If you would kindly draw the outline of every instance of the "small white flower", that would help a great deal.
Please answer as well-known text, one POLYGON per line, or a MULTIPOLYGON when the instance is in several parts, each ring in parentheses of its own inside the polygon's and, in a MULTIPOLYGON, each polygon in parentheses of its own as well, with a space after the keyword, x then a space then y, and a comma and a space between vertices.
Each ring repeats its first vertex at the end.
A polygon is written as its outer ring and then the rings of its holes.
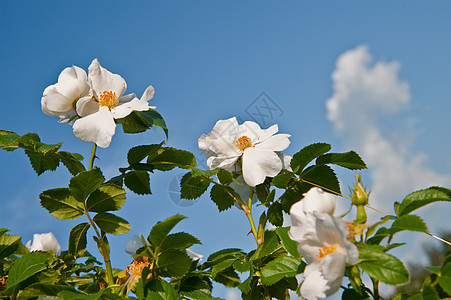
POLYGON ((100 65, 97 59, 94 59, 89 68, 89 72, 88 77, 91 90, 88 96, 83 97, 76 102, 76 112, 81 118, 75 121, 73 127, 73 131, 76 137, 86 142, 94 142, 99 146, 104 148, 108 147, 115 132, 116 124, 114 120, 126 117, 133 111, 145 111, 151 108, 147 102, 154 96, 154 90, 152 86, 148 87, 140 99, 136 98, 135 94, 124 95, 127 85, 125 81, 120 75, 111 73, 100 65))
POLYGON ((50 233, 34 234, 33 237, 33 242, 31 245, 31 240, 28 241, 26 245, 30 252, 37 251, 48 251, 50 250, 54 252, 58 252, 61 248, 56 238, 52 232, 48 232, 50 233))
POLYGON ((69 122, 72 118, 76 116, 75 107, 76 102, 81 98, 87 95, 89 91, 89 87, 86 72, 82 69, 76 66, 72 66, 64 69, 59 76, 56 84, 48 86, 43 92, 43 96, 41 100, 41 104, 43 112, 48 115, 58 117, 61 122, 69 122))
POLYGON ((207 157, 207 165, 212 169, 220 168, 229 169, 241 158, 242 162, 241 166, 244 180, 249 186, 253 187, 264 182, 266 177, 274 177, 282 170, 283 164, 281 159, 279 153, 287 148, 290 143, 288 134, 276 134, 278 131, 278 126, 274 125, 267 129, 261 129, 259 125, 255 122, 247 121, 240 126, 235 117, 225 120, 221 120, 216 123, 212 131, 208 135, 202 134, 198 141, 199 147, 207 157))
POLYGON ((290 237, 299 243, 298 251, 304 258, 308 264, 304 272, 304 281, 300 290, 302 296, 307 299, 314 299, 327 297, 337 292, 340 287, 344 274, 346 264, 353 264, 357 262, 359 253, 357 247, 352 243, 348 241, 348 231, 344 222, 339 218, 333 217, 325 213, 319 213, 314 211, 305 213, 305 218, 300 220, 296 217, 291 219, 293 224, 290 230, 290 237), (300 231, 298 227, 303 227, 300 231))

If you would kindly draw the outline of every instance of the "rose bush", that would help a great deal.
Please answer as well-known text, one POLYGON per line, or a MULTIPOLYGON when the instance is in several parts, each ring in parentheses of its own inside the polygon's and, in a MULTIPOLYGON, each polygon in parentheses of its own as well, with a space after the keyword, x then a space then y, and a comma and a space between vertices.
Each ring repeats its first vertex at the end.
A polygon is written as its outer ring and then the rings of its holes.
MULTIPOLYGON (((380 299, 379 284, 397 285, 408 282, 409 274, 402 261, 387 252, 402 245, 391 242, 397 233, 407 230, 432 235, 423 220, 411 212, 438 201, 451 201, 451 190, 443 187, 432 187, 409 194, 400 202, 395 202, 393 213, 372 224, 367 224, 366 211, 369 206, 369 195, 358 177, 349 197, 342 195, 340 183, 333 168, 340 167, 355 171, 367 168, 364 162, 355 151, 335 154, 328 143, 315 143, 302 148, 291 157, 282 152, 290 145, 289 134, 278 134, 277 124, 265 129, 250 120, 239 125, 235 117, 217 122, 210 133, 201 135, 197 143, 207 158, 208 171, 198 168, 194 155, 187 151, 166 146, 165 142, 132 147, 127 153, 128 167, 119 168, 117 176, 107 179, 94 162, 96 147, 108 147, 120 123, 125 134, 143 132, 156 126, 168 133, 164 119, 148 102, 155 93, 150 85, 139 100, 134 94, 124 95, 127 86, 123 77, 105 70, 95 58, 86 72, 75 66, 64 69, 55 84, 45 88, 41 102, 43 112, 73 126, 73 133, 84 142, 94 142, 88 166, 84 166, 81 154, 60 150, 63 143, 52 145, 42 142, 36 133, 19 134, 6 130, 0 130, 0 148, 9 151, 23 149, 37 175, 56 169, 62 163, 73 176, 66 186, 45 190, 39 195, 41 206, 53 216, 62 220, 76 220, 77 224, 70 230, 68 248, 60 251, 60 245, 51 233, 37 235, 24 247, 20 236, 9 235, 6 228, 0 229, 0 299, 122 299, 127 298, 150 299, 215 299, 212 282, 240 289, 243 299, 289 299, 295 294, 308 299, 324 298, 341 291, 343 299, 380 299), (180 181, 180 197, 190 200, 197 199, 209 191, 209 196, 221 212, 237 205, 247 219, 255 242, 255 249, 248 252, 233 248, 221 249, 205 258, 189 249, 202 242, 187 232, 172 232, 174 227, 186 217, 178 214, 156 223, 146 235, 134 236, 125 248, 134 261, 123 270, 112 269, 109 239, 129 231, 133 225, 118 215, 127 198, 125 188, 137 194, 150 194, 150 177, 175 168, 185 169, 186 173, 180 181), (355 205, 357 213, 333 216, 337 196, 348 198, 350 208, 355 205), (85 249, 92 236, 104 264, 85 249), (364 272, 372 281, 367 285, 362 279, 364 272), (260 205, 259 215, 252 209, 260 205), (292 223, 287 226, 288 215, 292 223)), ((437 299, 450 296, 451 256, 442 265, 429 269, 433 272, 424 283, 421 291, 411 299, 437 299)), ((398 294, 395 299, 406 299, 409 295, 398 294)))

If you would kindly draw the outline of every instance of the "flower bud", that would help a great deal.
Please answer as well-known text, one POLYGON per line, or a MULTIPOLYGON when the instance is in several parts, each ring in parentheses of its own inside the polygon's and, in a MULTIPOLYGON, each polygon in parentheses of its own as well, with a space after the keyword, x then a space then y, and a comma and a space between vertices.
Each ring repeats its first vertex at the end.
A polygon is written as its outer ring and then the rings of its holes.
POLYGON ((355 205, 364 205, 368 204, 369 192, 368 194, 361 182, 361 176, 356 173, 356 184, 354 185, 354 189, 351 196, 352 203, 355 205))

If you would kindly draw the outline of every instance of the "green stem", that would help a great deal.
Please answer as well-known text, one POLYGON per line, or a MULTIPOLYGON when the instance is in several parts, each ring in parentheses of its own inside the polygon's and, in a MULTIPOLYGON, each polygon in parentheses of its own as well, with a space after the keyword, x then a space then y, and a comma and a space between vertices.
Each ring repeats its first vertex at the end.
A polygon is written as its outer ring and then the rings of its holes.
POLYGON ((95 155, 97 147, 96 143, 93 143, 93 145, 90 159, 89 168, 88 170, 92 170, 95 157, 95 155))
POLYGON ((380 295, 379 297, 379 286, 378 288, 379 281, 371 277, 370 277, 372 281, 373 285, 373 295, 376 300, 379 299, 380 295))
MULTIPOLYGON (((105 247, 102 236, 101 235, 95 224, 91 218, 88 212, 85 209, 85 213, 88 218, 91 225, 94 229, 96 233, 97 237, 99 241, 101 255, 103 256, 105 264, 106 270, 106 282, 109 286, 114 284, 114 279, 111 264, 110 257, 108 252, 105 247)), ((93 169, 94 160, 97 147, 96 143, 93 143, 89 165, 88 171, 93 169)))
POLYGON ((250 187, 250 190, 248 204, 249 210, 250 211, 246 212, 246 216, 248 217, 252 232, 256 241, 257 245, 260 245, 261 243, 258 238, 258 234, 252 217, 252 201, 254 189, 254 187, 250 187))

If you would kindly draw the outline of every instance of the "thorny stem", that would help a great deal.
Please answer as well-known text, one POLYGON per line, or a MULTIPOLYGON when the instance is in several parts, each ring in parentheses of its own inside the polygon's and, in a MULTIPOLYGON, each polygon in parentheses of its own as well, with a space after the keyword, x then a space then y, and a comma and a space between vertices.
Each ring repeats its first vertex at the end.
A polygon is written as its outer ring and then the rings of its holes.
MULTIPOLYGON (((108 251, 107 251, 101 235, 95 224, 91 218, 88 212, 85 207, 85 214, 88 218, 91 225, 94 229, 96 233, 99 242, 101 255, 103 256, 105 264, 106 270, 106 281, 108 285, 113 285, 114 283, 113 275, 112 270, 110 258, 108 251)), ((93 169, 93 162, 94 164, 95 155, 97 147, 96 143, 93 143, 89 166, 89 171, 93 169)))
POLYGON ((95 157, 95 155, 97 147, 96 143, 93 143, 93 145, 90 159, 89 168, 88 170, 92 170, 95 157))

